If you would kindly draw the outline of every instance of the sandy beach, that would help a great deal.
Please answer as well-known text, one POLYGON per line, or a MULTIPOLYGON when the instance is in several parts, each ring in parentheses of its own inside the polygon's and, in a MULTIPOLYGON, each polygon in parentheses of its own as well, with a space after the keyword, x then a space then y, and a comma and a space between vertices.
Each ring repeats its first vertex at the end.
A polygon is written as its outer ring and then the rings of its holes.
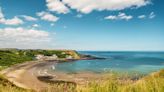
MULTIPOLYGON (((37 77, 37 76, 41 76, 41 74, 45 74, 39 69, 42 67, 47 66, 52 64, 51 62, 51 64, 46 62, 32 61, 33 62, 29 62, 13 66, 9 68, 2 71, 1 70, 1 74, 5 75, 5 76, 8 80, 12 82, 16 85, 23 88, 28 89, 38 90, 37 91, 39 90, 37 89, 41 90, 47 87, 47 84, 38 80, 37 77)), ((53 63, 55 63, 54 61, 53 63)))
POLYGON ((75 74, 68 74, 61 72, 57 72, 53 70, 52 69, 55 63, 56 65, 57 63, 57 61, 50 62, 48 61, 31 61, 33 62, 28 62, 21 64, 16 65, 2 71, 0 73, 6 76, 7 79, 12 82, 19 87, 27 89, 32 89, 38 91, 43 90, 48 87, 48 83, 52 82, 55 83, 64 83, 62 82, 68 83, 72 83, 79 84, 83 85, 84 84, 92 79, 95 80, 95 79, 99 79, 104 76, 102 75, 100 75, 89 72, 83 72, 75 74))

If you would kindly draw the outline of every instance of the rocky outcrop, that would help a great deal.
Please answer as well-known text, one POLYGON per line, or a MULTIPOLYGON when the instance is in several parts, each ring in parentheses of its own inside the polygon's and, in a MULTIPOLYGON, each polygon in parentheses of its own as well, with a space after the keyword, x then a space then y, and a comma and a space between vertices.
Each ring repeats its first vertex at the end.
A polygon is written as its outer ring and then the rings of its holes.
POLYGON ((81 59, 83 60, 87 60, 100 59, 105 59, 107 58, 93 56, 91 55, 81 55, 81 59))

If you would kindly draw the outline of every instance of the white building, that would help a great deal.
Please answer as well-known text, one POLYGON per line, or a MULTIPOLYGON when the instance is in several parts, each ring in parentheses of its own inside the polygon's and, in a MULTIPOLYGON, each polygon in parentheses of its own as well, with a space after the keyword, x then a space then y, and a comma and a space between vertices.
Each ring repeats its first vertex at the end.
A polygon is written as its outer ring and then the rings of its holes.
POLYGON ((44 55, 40 54, 38 54, 38 56, 37 54, 35 58, 38 60, 44 59, 44 55))
POLYGON ((73 59, 73 57, 69 55, 68 56, 67 54, 66 59, 73 59))

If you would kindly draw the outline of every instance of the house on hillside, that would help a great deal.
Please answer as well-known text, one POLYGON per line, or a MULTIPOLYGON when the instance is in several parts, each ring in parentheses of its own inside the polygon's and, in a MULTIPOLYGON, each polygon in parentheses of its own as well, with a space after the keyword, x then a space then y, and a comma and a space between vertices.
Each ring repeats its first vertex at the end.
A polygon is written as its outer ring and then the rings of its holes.
POLYGON ((72 59, 74 58, 70 55, 68 55, 67 54, 66 59, 72 59))
POLYGON ((43 60, 45 56, 41 54, 39 54, 34 57, 38 60, 43 60))
POLYGON ((59 57, 55 54, 51 55, 53 56, 46 56, 46 60, 57 60, 58 58, 59 57))
POLYGON ((35 58, 38 60, 57 60, 58 58, 59 57, 55 54, 54 54, 51 56, 45 56, 41 54, 38 54, 38 56, 37 54, 35 58))

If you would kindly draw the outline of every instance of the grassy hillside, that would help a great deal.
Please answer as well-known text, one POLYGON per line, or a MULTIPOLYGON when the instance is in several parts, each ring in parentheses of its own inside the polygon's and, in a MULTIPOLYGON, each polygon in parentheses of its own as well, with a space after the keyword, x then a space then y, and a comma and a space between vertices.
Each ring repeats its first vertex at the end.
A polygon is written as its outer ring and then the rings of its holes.
POLYGON ((164 92, 164 70, 161 70, 161 71, 147 76, 142 78, 138 80, 131 79, 130 77, 126 77, 120 78, 120 76, 114 75, 106 76, 108 77, 102 80, 96 80, 88 83, 84 85, 76 85, 65 83, 56 85, 52 85, 44 92, 164 92))
POLYGON ((71 50, 27 50, 11 49, 0 49, 0 69, 2 69, 10 66, 15 64, 22 63, 26 61, 30 61, 35 60, 35 56, 39 54, 45 55, 46 56, 50 56, 54 55, 54 54, 58 56, 58 58, 65 58, 69 55, 73 57, 74 59, 78 59, 80 58, 79 54, 75 51, 71 50))
POLYGON ((122 80, 121 80, 116 77, 110 77, 109 79, 96 82, 92 82, 87 84, 88 85, 82 86, 80 86, 77 88, 78 92, 164 92, 164 70, 161 70, 160 72, 147 76, 138 80, 137 81, 126 78, 122 80))
MULTIPOLYGON (((108 78, 103 80, 96 80, 88 83, 84 85, 77 85, 65 83, 59 84, 51 84, 47 90, 43 91, 44 92, 164 92, 164 70, 161 70, 160 72, 152 74, 148 76, 142 78, 138 80, 133 80, 127 77, 125 78, 120 79, 120 77, 116 76, 108 76, 108 78)), ((34 92, 34 91, 22 89, 17 87, 11 83, 6 80, 6 79, 1 76, 0 79, 0 92, 34 92)))
POLYGON ((0 77, 0 92, 35 92, 31 90, 26 90, 18 87, 12 84, 12 83, 5 79, 5 76, 4 78, 1 74, 0 77))

